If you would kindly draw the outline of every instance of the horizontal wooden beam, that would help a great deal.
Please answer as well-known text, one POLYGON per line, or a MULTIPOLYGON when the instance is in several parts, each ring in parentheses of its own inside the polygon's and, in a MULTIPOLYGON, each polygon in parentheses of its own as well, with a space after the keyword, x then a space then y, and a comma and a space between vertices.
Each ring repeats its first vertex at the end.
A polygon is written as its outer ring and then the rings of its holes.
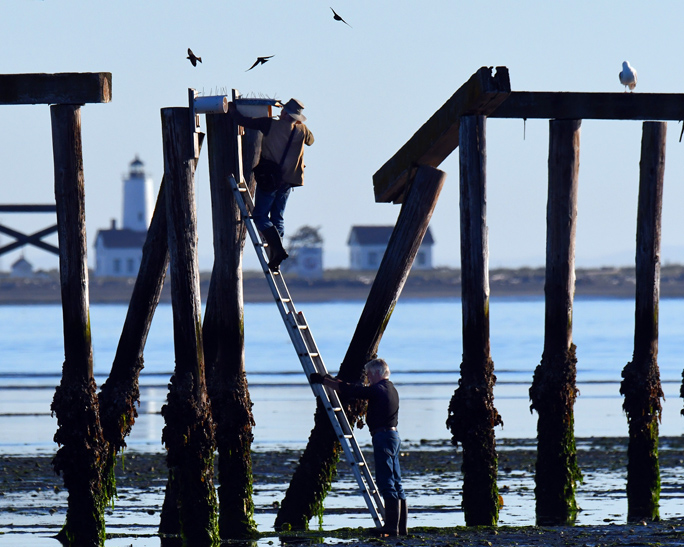
POLYGON ((619 92, 615 93, 533 92, 512 92, 489 116, 490 118, 547 119, 597 119, 628 120, 677 121, 684 119, 684 94, 619 92))
POLYGON ((111 101, 112 93, 112 75, 108 72, 100 73, 66 73, 46 74, 42 73, 26 74, 0 74, 0 105, 41 104, 69 104, 106 103, 111 101))
POLYGON ((0 213, 52 213, 56 212, 56 204, 5 204, 0 206, 0 213))
POLYGON ((462 86, 453 95, 373 176, 373 182, 376 202, 402 202, 408 181, 414 176, 417 165, 427 165, 435 168, 458 147, 459 137, 460 117, 464 115, 477 114, 488 115, 496 109, 511 91, 508 71, 507 67, 497 67, 493 76, 491 67, 482 67, 462 86))

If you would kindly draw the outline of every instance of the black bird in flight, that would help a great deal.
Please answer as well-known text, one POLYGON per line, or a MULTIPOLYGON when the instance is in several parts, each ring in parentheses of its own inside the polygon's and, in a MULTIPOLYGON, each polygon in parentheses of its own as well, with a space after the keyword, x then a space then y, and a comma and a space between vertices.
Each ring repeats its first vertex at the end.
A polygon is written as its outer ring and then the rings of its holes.
POLYGON ((332 7, 329 8, 333 11, 333 16, 334 20, 343 22, 352 28, 342 17, 338 15, 332 7))
POLYGON ((201 57, 196 56, 189 47, 188 49, 188 54, 187 59, 189 59, 193 66, 197 66, 197 65, 198 60, 201 64, 202 60, 201 57))
POLYGON ((248 69, 245 71, 249 71, 251 70, 258 65, 266 63, 270 58, 274 57, 274 55, 270 55, 272 56, 258 57, 257 59, 252 66, 248 69))

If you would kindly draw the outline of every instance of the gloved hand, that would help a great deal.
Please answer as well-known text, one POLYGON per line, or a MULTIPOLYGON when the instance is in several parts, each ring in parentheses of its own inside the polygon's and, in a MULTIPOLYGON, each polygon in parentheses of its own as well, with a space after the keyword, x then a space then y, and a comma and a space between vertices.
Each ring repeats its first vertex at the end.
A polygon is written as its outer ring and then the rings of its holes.
POLYGON ((310 375, 309 380, 311 384, 323 384, 324 378, 328 377, 331 375, 327 374, 325 376, 320 374, 320 373, 315 372, 310 375))

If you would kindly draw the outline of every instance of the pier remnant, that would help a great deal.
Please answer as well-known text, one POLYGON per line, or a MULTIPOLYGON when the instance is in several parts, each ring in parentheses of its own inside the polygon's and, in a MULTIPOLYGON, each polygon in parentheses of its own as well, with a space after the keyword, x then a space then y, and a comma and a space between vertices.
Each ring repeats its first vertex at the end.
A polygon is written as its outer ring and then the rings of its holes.
POLYGON ((41 73, 7 74, 0 74, 0 105, 20 105, 41 104, 82 105, 88 103, 107 103, 111 101, 112 95, 112 74, 107 72, 97 73, 55 73, 51 74, 41 73))
MULTIPOLYGON (((244 364, 244 318, 242 280, 242 255, 247 231, 228 180, 230 176, 237 176, 241 146, 236 146, 237 128, 230 114, 206 114, 209 155, 209 169, 213 227, 214 263, 207 298, 203 331, 208 390, 211 399, 212 413, 216 428, 216 441, 218 450, 219 510, 219 531, 222 539, 241 539, 254 537, 257 530, 254 520, 253 483, 251 451, 254 421, 244 364)), ((249 163, 251 169, 254 156, 259 157, 258 151, 251 145, 249 163)), ((259 139, 260 132, 252 131, 242 138, 259 139)))
MULTIPOLYGON (((15 231, 9 234, 17 239, 16 247, 29 243, 59 254, 65 352, 61 381, 56 390, 51 409, 57 418, 58 426, 54 439, 60 445, 53 461, 54 470, 63 476, 65 486, 69 492, 66 521, 57 538, 66 545, 96 545, 104 543, 104 506, 112 484, 110 477, 104 477, 98 464, 103 455, 105 444, 99 419, 99 406, 93 374, 93 361, 90 329, 85 219, 84 182, 81 131, 81 104, 111 101, 111 73, 62 73, 58 74, 0 74, 0 105, 50 104, 53 149, 55 206, 6 206, 16 211, 46 207, 57 212, 58 249, 40 240, 44 236, 54 232, 55 226, 27 237, 15 231)), ((12 246, 6 246, 2 252, 8 252, 12 246)))
POLYGON ((470 526, 494 525, 498 522, 499 498, 497 483, 497 458, 493 427, 504 424, 494 406, 493 388, 496 380, 490 352, 488 250, 486 216, 486 116, 463 116, 460 125, 460 212, 463 339, 463 356, 459 385, 450 401, 447 424, 452 434, 452 442, 463 446, 463 507, 466 524, 470 526))
POLYGON ((504 102, 511 92, 508 68, 498 66, 493 76, 491 67, 481 67, 469 80, 458 89, 378 171, 372 176, 376 202, 390 202, 401 203, 418 166, 423 165, 437 167, 459 146, 459 127, 462 116, 470 114, 488 115, 495 111, 504 102))
POLYGON ((57 214, 65 357, 61 382, 56 390, 51 409, 58 419, 58 428, 54 439, 60 446, 53 461, 54 470, 63 475, 65 485, 69 492, 66 522, 58 536, 66 545, 104 544, 104 510, 112 479, 102 476, 100 462, 105 456, 105 443, 99 419, 99 406, 93 372, 93 357, 90 324, 88 291, 87 246, 85 223, 85 194, 82 151, 80 105, 51 105, 52 133, 57 214))
POLYGON ((660 281, 660 259, 661 225, 667 122, 644 122, 642 132, 638 209, 637 220, 635 326, 633 360, 623 368, 620 392, 624 397, 623 407, 628 419, 629 433, 627 477, 628 521, 659 520, 660 477, 658 455, 658 426, 662 410, 660 400, 664 395, 662 389, 657 361, 660 281))
POLYGON ((204 355, 202 341, 201 312, 197 255, 197 230, 194 189, 195 152, 188 137, 192 132, 188 108, 165 108, 161 110, 164 153, 164 174, 166 185, 167 224, 174 334, 175 370, 172 376, 166 403, 161 409, 166 424, 161 438, 168 450, 167 458, 170 474, 177 482, 178 494, 177 498, 179 523, 184 545, 213 545, 218 543, 217 505, 213 479, 214 429, 206 387, 204 355))
MULTIPOLYGON (((340 366, 337 377, 348 382, 357 382, 361 380, 365 363, 374 357, 426 232, 446 176, 444 172, 428 166, 419 166, 408 188, 407 198, 402 207, 365 305, 344 359, 340 366)), ((307 529, 309 520, 322 511, 323 502, 332 485, 341 448, 325 411, 318 400, 315 419, 315 424, 276 517, 275 528, 280 529, 288 524, 294 529, 307 529)), ((359 420, 362 407, 358 405, 350 406, 348 401, 343 403, 349 421, 352 425, 359 420)))
POLYGON ((537 436, 538 448, 535 479, 536 517, 538 525, 566 525, 574 522, 578 509, 575 497, 575 486, 582 476, 578 466, 574 433, 574 403, 577 396, 575 347, 572 341, 572 316, 575 280, 574 258, 577 211, 577 195, 579 168, 580 120, 549 120, 550 134, 549 145, 545 301, 545 319, 544 348, 541 363, 537 366, 530 391, 531 409, 538 412, 537 436))
MULTIPOLYGON (((42 240, 42 239, 58 231, 58 228, 56 224, 32 234, 24 234, 0 223, 0 233, 7 235, 16 240, 0 247, 0 256, 27 245, 31 245, 59 256, 59 248, 42 240)), ((6 204, 0 206, 0 214, 5 213, 56 213, 56 206, 52 204, 6 204)))
MULTIPOLYGON (((109 376, 102 386, 99 394, 100 408, 100 418, 107 447, 108 455, 104 463, 104 476, 110 476, 113 472, 117 456, 126 446, 125 438, 129 435, 138 415, 136 408, 140 400, 139 383, 140 372, 144 367, 144 350, 151 323, 159 302, 169 261, 168 238, 167 231, 165 181, 162 177, 156 204, 143 246, 141 262, 129 303, 128 309, 109 376)), ((199 134, 199 146, 201 150, 204 134, 199 134)))

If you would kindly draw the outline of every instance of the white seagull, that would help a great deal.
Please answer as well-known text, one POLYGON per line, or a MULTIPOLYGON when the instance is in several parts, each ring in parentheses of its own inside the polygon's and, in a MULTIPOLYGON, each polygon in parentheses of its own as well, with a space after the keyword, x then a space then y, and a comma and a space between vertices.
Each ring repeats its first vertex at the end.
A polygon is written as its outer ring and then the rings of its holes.
POLYGON ((637 83, 637 71, 630 65, 628 61, 624 61, 622 64, 622 70, 619 74, 619 79, 621 84, 625 86, 625 92, 628 86, 631 92, 635 87, 637 83))

